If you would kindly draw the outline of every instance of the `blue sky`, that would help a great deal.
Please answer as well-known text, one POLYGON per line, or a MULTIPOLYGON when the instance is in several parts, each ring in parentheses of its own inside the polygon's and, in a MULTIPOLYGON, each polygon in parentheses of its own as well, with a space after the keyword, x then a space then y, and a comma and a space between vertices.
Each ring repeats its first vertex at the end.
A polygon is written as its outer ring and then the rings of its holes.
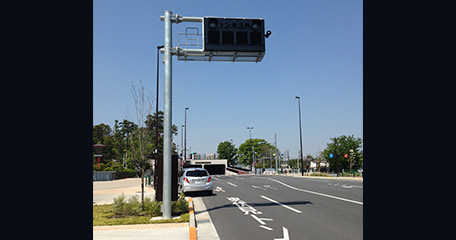
MULTIPOLYGON (((237 147, 250 137, 246 126, 253 126, 252 138, 263 138, 272 144, 276 133, 278 148, 282 151, 289 150, 290 158, 297 158, 299 149, 299 129, 297 96, 301 96, 302 128, 304 154, 314 155, 325 148, 331 137, 347 135, 363 138, 363 2, 359 0, 295 1, 270 1, 262 0, 246 1, 199 1, 93 0, 93 124, 105 123, 113 127, 115 119, 136 121, 134 100, 130 91, 132 83, 139 87, 141 79, 146 92, 155 98, 156 84, 156 46, 163 45, 164 27, 160 17, 166 9, 178 15, 200 17, 206 16, 265 18, 265 30, 271 30, 272 34, 266 41, 266 55, 260 63, 192 62, 178 61, 173 55, 173 124, 179 126, 179 135, 173 138, 176 144, 181 145, 180 127, 184 122, 184 110, 187 106, 187 145, 194 152, 210 154, 216 152, 217 145, 223 141, 232 139, 237 147)), ((173 24, 173 47, 177 42, 177 33, 185 31, 185 27, 201 25, 193 23, 173 24)), ((163 64, 160 64, 159 110, 163 110, 163 64)))

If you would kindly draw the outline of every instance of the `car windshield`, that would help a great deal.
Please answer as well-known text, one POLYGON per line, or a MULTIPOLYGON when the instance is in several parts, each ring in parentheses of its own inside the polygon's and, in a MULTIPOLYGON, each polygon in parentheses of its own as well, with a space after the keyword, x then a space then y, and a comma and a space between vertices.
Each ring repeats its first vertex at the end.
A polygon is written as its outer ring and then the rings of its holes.
POLYGON ((199 177, 204 176, 208 176, 208 173, 206 171, 202 171, 197 170, 193 171, 188 171, 186 174, 186 176, 199 177))

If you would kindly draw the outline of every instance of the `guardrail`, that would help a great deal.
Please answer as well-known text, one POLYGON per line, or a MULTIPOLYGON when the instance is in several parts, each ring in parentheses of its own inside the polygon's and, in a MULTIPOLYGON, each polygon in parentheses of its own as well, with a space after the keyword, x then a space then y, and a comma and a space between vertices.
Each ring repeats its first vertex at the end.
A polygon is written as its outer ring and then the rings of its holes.
POLYGON ((240 174, 248 174, 250 173, 246 170, 241 169, 233 167, 226 167, 226 169, 232 172, 234 172, 240 174))

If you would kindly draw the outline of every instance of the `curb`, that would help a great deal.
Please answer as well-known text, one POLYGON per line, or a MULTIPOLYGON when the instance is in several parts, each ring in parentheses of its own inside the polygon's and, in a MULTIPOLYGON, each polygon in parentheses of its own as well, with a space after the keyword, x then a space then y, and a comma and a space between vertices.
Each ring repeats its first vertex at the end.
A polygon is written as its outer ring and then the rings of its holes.
POLYGON ((193 202, 192 198, 190 197, 188 200, 189 204, 189 208, 188 206, 190 216, 189 223, 189 239, 192 240, 197 240, 196 227, 196 218, 195 218, 193 202))

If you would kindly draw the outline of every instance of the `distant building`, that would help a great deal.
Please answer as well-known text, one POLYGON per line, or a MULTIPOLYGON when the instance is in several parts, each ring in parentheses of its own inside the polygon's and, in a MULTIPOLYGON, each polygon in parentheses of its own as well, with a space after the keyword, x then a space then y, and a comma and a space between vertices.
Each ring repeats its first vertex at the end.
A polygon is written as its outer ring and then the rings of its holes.
POLYGON ((184 167, 185 168, 190 168, 194 167, 203 168, 207 170, 211 175, 214 174, 225 174, 226 172, 227 163, 227 159, 212 159, 208 160, 208 159, 203 160, 201 159, 197 160, 194 159, 187 161, 184 167))
MULTIPOLYGON (((329 163, 327 161, 323 160, 320 163, 320 171, 326 171, 327 168, 329 168, 329 163)), ((317 171, 318 169, 318 162, 314 161, 311 161, 310 164, 310 169, 314 170, 312 171, 317 171)))

